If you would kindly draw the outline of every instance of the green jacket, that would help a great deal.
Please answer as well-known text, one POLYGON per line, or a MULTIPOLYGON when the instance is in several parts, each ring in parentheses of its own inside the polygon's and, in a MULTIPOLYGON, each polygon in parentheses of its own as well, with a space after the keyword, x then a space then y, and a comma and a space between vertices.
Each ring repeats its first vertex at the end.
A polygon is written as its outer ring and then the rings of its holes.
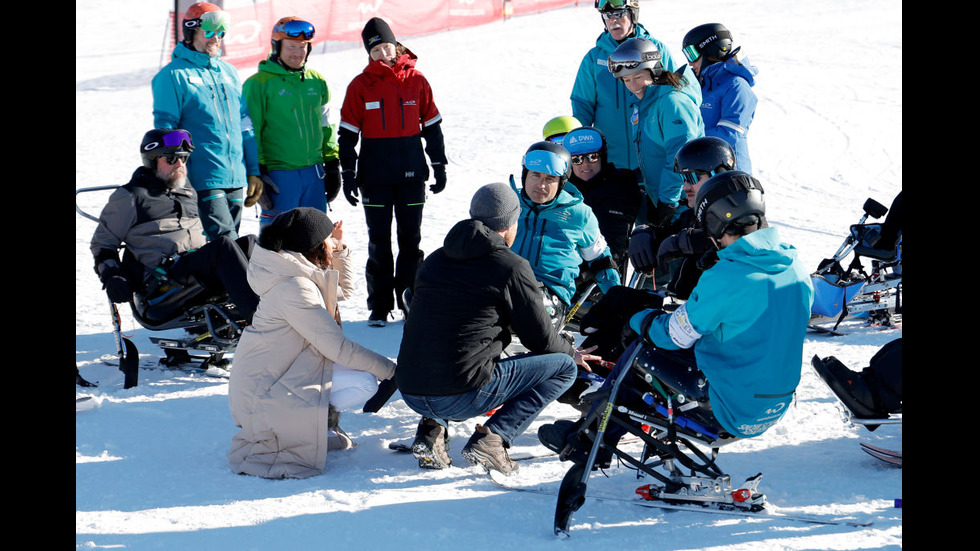
POLYGON ((259 162, 269 170, 293 170, 307 167, 338 158, 337 125, 329 125, 328 120, 330 94, 326 81, 318 72, 305 68, 301 71, 290 71, 272 60, 264 60, 259 63, 258 72, 245 81, 243 90, 255 133, 258 150, 259 162))

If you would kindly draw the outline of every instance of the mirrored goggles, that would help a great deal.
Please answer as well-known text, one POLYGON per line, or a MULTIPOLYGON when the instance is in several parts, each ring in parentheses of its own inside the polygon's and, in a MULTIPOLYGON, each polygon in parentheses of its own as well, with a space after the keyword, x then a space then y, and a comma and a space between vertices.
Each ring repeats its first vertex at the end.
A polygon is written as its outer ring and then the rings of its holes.
POLYGON ((185 130, 174 130, 166 134, 162 138, 163 146, 168 147, 183 147, 189 151, 193 149, 193 143, 191 139, 190 133, 185 130))
POLYGON ((187 28, 199 28, 204 32, 206 37, 210 38, 216 35, 220 38, 223 38, 226 32, 230 29, 231 23, 230 13, 223 11, 204 12, 199 19, 185 19, 182 25, 187 28))
POLYGON ((627 0, 596 0, 595 8, 601 10, 606 10, 612 8, 625 8, 627 5, 627 0))
POLYGON ((569 167, 564 159, 554 153, 543 150, 535 150, 525 154, 523 161, 523 165, 527 170, 560 177, 565 175, 569 167))
POLYGON ((573 165, 579 165, 583 164, 586 160, 591 163, 595 163, 600 160, 600 156, 598 152, 594 152, 585 154, 577 155, 573 155, 571 158, 573 165))
POLYGON ((706 175, 709 179, 718 173, 714 171, 692 170, 694 171, 686 171, 680 173, 685 183, 692 186, 696 186, 700 180, 701 176, 706 175))
POLYGON ((627 16, 628 10, 624 8, 625 9, 618 9, 603 11, 600 12, 604 20, 609 20, 622 18, 627 16))
POLYGON ((273 33, 283 33, 286 37, 293 38, 300 38, 304 40, 312 40, 315 35, 315 28, 311 23, 300 20, 292 20, 283 24, 274 26, 273 33))
POLYGON ((691 44, 683 47, 682 51, 686 59, 690 62, 696 61, 701 55, 696 46, 691 44))
POLYGON ((610 72, 616 75, 625 70, 632 70, 638 68, 641 62, 637 61, 613 61, 610 57, 607 62, 607 66, 610 72))

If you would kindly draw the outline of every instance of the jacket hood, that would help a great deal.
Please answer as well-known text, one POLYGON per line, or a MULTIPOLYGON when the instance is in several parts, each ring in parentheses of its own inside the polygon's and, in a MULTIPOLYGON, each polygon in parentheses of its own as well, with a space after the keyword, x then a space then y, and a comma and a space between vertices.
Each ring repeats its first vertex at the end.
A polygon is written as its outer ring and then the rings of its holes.
POLYGON ((711 80, 721 73, 727 73, 745 79, 751 87, 755 85, 755 76, 759 72, 758 68, 751 64, 747 58, 742 58, 741 61, 737 61, 733 58, 723 62, 715 63, 704 68, 699 78, 703 81, 706 80, 711 80))
POLYGON ((459 222, 448 232, 444 242, 444 251, 449 258, 456 260, 467 260, 485 256, 499 249, 508 249, 503 237, 477 220, 468 219, 459 222))
POLYGON ((769 227, 758 230, 740 238, 732 244, 718 252, 719 261, 729 261, 747 264, 765 273, 772 274, 777 274, 788 270, 797 257, 797 250, 791 245, 781 242, 777 229, 773 227, 769 227))
POLYGON ((298 277, 314 279, 317 272, 324 272, 300 254, 289 251, 276 252, 263 248, 256 243, 249 261, 247 273, 247 279, 254 292, 261 297, 283 279, 298 277))
POLYGON ((372 59, 364 70, 365 73, 377 76, 383 78, 392 76, 400 80, 403 80, 414 71, 417 60, 417 56, 405 47, 404 53, 397 57, 393 66, 389 66, 381 61, 372 59))
POLYGON ((684 64, 677 72, 686 80, 687 84, 678 89, 666 84, 652 84, 647 87, 643 99, 638 101, 642 104, 653 104, 662 97, 674 92, 686 95, 697 105, 701 104, 702 98, 700 94, 701 88, 697 83, 699 82, 698 78, 688 64, 684 64))

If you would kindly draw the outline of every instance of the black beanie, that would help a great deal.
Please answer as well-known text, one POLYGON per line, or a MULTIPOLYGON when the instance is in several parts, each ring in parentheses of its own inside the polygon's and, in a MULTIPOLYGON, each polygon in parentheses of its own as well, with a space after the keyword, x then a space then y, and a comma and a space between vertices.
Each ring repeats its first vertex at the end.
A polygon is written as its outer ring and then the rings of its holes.
POLYGON ((364 45, 369 54, 373 47, 380 43, 386 43, 397 44, 395 36, 388 24, 383 19, 375 17, 369 20, 366 24, 361 34, 364 45))
POLYGON ((301 253, 307 253, 320 244, 333 232, 333 223, 324 212, 314 208, 306 207, 297 207, 279 215, 267 226, 260 231, 259 246, 274 251, 286 250, 301 253))

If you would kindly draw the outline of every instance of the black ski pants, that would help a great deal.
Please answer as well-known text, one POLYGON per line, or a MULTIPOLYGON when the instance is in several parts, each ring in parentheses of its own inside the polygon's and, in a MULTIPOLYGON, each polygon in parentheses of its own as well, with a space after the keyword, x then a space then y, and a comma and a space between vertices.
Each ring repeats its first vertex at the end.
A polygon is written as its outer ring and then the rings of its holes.
POLYGON ((403 289, 413 289, 416 273, 424 255, 420 249, 422 216, 425 199, 424 182, 413 182, 389 186, 373 186, 361 188, 369 241, 368 256, 365 273, 368 293, 367 306, 374 313, 388 313, 394 309, 396 296, 400 297, 403 289), (397 227, 396 234, 398 248, 397 261, 393 254, 391 229, 393 217, 397 227))
POLYGON ((258 297, 252 290, 247 281, 247 273, 248 261, 255 243, 255 235, 246 235, 234 240, 226 236, 221 236, 194 250, 185 252, 167 272, 168 277, 179 280, 186 276, 192 276, 207 288, 217 293, 227 291, 230 299, 246 319, 250 320, 258 305, 258 297))

